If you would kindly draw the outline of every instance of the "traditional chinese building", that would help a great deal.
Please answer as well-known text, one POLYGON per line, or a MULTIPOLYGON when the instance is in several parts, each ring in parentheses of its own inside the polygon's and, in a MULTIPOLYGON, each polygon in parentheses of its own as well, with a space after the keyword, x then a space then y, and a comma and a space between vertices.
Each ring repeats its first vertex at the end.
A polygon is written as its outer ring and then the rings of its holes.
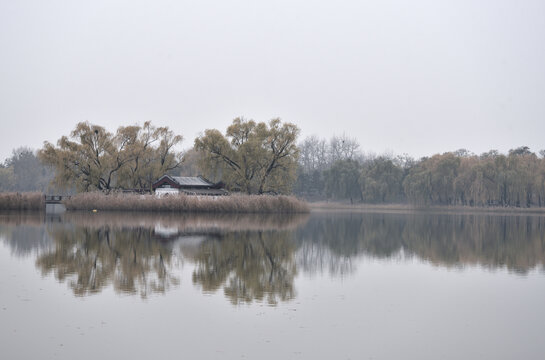
POLYGON ((219 196, 228 195, 228 192, 224 188, 224 183, 213 183, 209 181, 201 176, 195 177, 180 177, 165 175, 163 175, 151 185, 156 195, 176 194, 181 193, 188 195, 219 196))

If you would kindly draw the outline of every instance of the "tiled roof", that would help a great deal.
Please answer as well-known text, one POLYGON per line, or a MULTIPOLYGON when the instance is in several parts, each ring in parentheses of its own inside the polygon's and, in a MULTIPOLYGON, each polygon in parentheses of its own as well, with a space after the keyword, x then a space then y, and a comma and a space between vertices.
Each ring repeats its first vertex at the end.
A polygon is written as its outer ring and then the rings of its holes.
POLYGON ((212 186, 213 184, 200 177, 172 177, 179 185, 184 186, 212 186))

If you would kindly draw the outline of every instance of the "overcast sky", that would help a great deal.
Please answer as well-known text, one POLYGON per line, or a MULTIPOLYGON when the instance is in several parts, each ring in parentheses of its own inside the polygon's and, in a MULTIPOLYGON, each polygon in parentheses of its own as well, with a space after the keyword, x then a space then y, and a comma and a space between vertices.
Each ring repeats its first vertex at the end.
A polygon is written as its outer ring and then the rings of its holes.
POLYGON ((24 145, 39 149, 44 140, 54 142, 82 120, 100 124, 114 131, 118 126, 151 121, 157 125, 167 125, 185 137, 184 148, 192 145, 194 137, 208 127, 223 130, 237 115, 263 122, 277 116, 301 127, 303 137, 314 134, 323 137, 344 133, 359 140, 363 151, 405 153, 418 157, 463 148, 479 153, 491 149, 507 150, 525 144, 535 151, 545 148, 545 1, 438 1, 309 1, 206 1, 50 1, 0 0, 0 160, 9 156, 13 148, 24 145))

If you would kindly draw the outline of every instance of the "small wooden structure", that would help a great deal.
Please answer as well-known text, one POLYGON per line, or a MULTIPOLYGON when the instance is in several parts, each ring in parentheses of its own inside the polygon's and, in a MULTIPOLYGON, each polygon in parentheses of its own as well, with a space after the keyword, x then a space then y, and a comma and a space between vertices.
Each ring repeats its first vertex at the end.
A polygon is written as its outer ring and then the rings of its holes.
POLYGON ((71 198, 69 197, 71 196, 61 195, 44 195, 45 207, 46 213, 50 213, 54 214, 58 213, 62 213, 67 210, 65 206, 62 202, 63 200, 71 198))
POLYGON ((157 180, 151 185, 156 195, 176 194, 181 193, 188 195, 217 196, 221 196, 228 195, 228 192, 224 188, 224 184, 220 182, 218 183, 213 183, 209 181, 201 176, 195 177, 177 177, 168 175, 164 175, 157 180))
POLYGON ((61 204, 63 200, 68 199, 70 199, 71 196, 65 195, 44 195, 44 198, 45 204, 61 204))

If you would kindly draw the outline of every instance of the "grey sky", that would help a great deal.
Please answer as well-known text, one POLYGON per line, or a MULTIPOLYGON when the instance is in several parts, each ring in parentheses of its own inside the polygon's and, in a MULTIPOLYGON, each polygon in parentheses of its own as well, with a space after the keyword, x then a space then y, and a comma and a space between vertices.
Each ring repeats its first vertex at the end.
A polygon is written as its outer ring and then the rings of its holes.
POLYGON ((309 1, 66 1, 0 1, 0 160, 10 155, 13 148, 23 145, 39 148, 44 140, 55 142, 61 135, 68 134, 77 122, 87 120, 115 130, 118 126, 151 120, 157 125, 167 125, 185 137, 184 147, 190 147, 196 135, 208 127, 224 130, 234 117, 243 116, 261 121, 276 117, 298 124, 304 136, 315 134, 322 137, 345 133, 358 139, 364 151, 406 153, 419 156, 463 148, 479 153, 493 148, 502 151, 525 144, 535 151, 545 147, 545 1, 309 1))

